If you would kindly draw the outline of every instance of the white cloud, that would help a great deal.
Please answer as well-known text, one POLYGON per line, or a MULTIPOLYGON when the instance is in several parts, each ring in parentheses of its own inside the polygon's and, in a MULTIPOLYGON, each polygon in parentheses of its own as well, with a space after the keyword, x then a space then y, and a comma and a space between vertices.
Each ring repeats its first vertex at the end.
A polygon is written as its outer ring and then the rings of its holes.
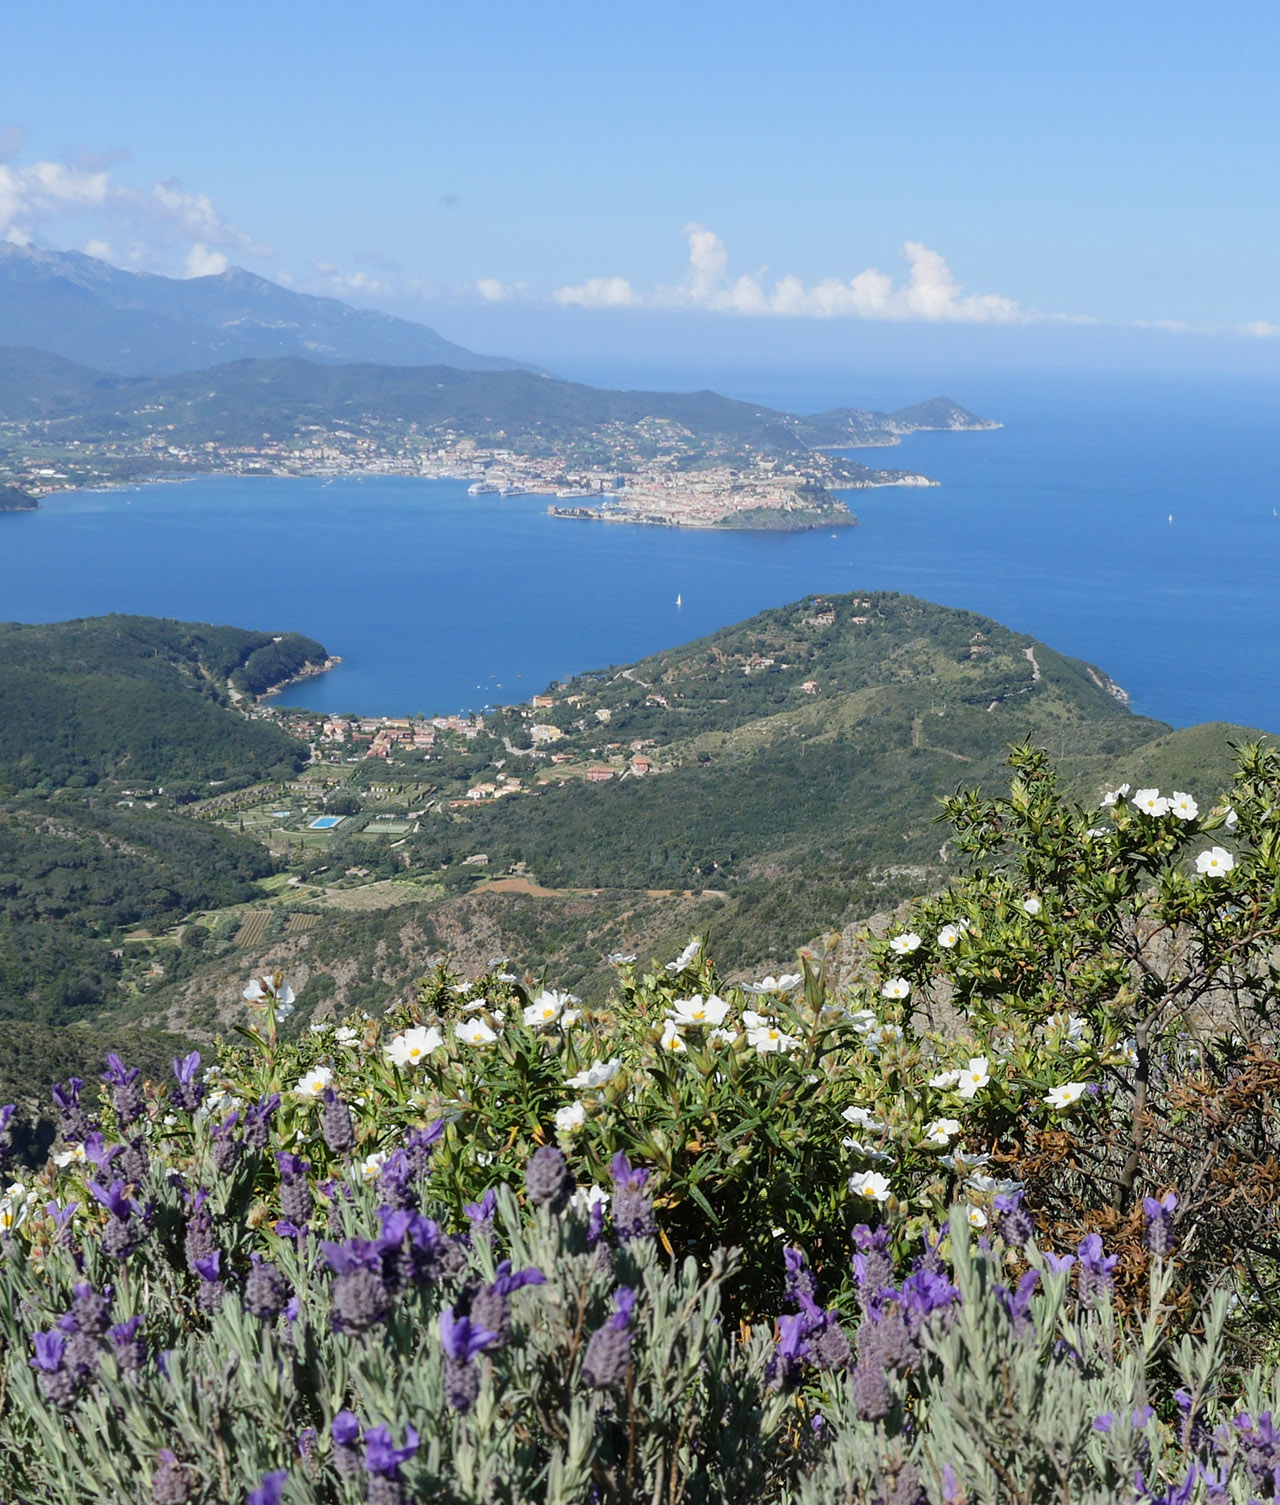
MULTIPOLYGON (((647 300, 632 296, 632 301, 657 306, 731 312, 743 315, 953 322, 1021 322, 1036 316, 1002 295, 966 293, 941 254, 911 240, 902 249, 910 269, 906 281, 896 285, 891 276, 871 267, 845 280, 831 276, 809 285, 791 273, 767 283, 765 273, 731 275, 727 250, 719 235, 696 223, 684 227, 689 246, 688 270, 677 285, 658 288, 647 300)), ((566 289, 554 295, 559 302, 576 289, 566 289)), ((605 279, 596 279, 586 287, 602 285, 605 279)))
POLYGON ((485 302, 494 303, 507 301, 512 295, 512 290, 498 280, 491 278, 480 278, 475 284, 476 291, 485 302))
POLYGON ((119 182, 112 172, 121 155, 95 156, 82 153, 72 161, 43 160, 21 166, 8 159, 21 144, 21 134, 13 127, 0 131, 0 239, 29 246, 49 223, 72 218, 88 219, 97 231, 113 225, 132 246, 126 253, 112 252, 112 242, 97 233, 85 244, 90 253, 123 265, 154 267, 181 265, 188 276, 202 276, 227 267, 227 252, 258 258, 269 256, 271 250, 223 217, 208 194, 190 192, 174 179, 156 181, 147 192, 119 182))
POLYGON ((716 233, 694 222, 683 229, 690 250, 687 269, 680 282, 642 295, 623 277, 598 277, 556 290, 551 296, 559 305, 598 309, 633 307, 675 308, 729 312, 747 316, 775 316, 955 322, 1019 322, 1038 317, 1009 298, 994 294, 966 293, 942 256, 919 242, 908 241, 902 249, 910 270, 906 281, 896 285, 891 276, 871 267, 846 280, 830 277, 809 285, 795 275, 782 275, 769 284, 764 273, 732 275, 726 245, 716 233))
POLYGON ((636 294, 630 283, 621 276, 592 278, 580 285, 560 288, 552 294, 553 299, 562 306, 595 309, 612 309, 639 306, 646 301, 636 294))
POLYGON ((1256 338, 1272 338, 1280 336, 1280 325, 1264 320, 1257 320, 1239 326, 1238 332, 1244 335, 1256 338))
POLYGON ((185 275, 190 278, 194 278, 218 275, 226 271, 228 266, 228 258, 224 253, 212 250, 203 243, 196 243, 188 252, 185 263, 185 275))

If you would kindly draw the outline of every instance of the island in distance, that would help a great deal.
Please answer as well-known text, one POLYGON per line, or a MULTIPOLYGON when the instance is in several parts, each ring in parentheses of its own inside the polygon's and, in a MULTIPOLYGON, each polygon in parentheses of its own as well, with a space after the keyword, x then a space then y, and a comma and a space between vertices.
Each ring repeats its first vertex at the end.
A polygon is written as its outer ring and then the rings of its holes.
POLYGON ((1000 427, 941 397, 892 413, 842 409, 801 417, 709 392, 610 391, 557 379, 518 362, 462 350, 425 326, 296 293, 236 269, 207 278, 179 279, 126 272, 88 256, 0 246, 0 484, 28 494, 212 473, 271 475, 389 474, 465 478, 476 492, 545 494, 557 515, 670 525, 793 529, 855 523, 835 490, 934 483, 924 474, 859 464, 847 451, 893 444, 919 430, 980 430, 1000 427))

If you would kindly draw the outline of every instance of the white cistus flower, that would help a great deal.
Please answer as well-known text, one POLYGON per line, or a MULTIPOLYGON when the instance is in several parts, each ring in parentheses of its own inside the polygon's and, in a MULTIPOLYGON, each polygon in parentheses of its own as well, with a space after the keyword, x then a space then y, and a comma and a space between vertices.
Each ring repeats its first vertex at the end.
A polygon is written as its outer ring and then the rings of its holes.
POLYGON ((850 1177, 848 1184, 851 1193, 862 1198, 881 1204, 887 1202, 890 1194, 890 1183, 882 1173, 874 1171, 865 1171, 850 1177))
POLYGON ((314 1068, 305 1074, 295 1086, 294 1091, 297 1096, 313 1099, 319 1098, 326 1088, 332 1084, 333 1072, 329 1067, 321 1065, 314 1068))
POLYGON ((801 974, 784 974, 777 977, 769 975, 754 984, 743 984, 743 992, 758 995, 780 992, 784 993, 794 991, 801 983, 803 979, 801 974))
POLYGON ((869 1131, 876 1131, 884 1128, 884 1123, 875 1118, 872 1110, 860 1106, 852 1105, 842 1110, 841 1116, 847 1122, 859 1128, 869 1131))
POLYGON ((571 995, 554 991, 544 990, 523 1010, 523 1023, 532 1028, 537 1028, 554 1023, 558 1020, 565 1007, 571 1001, 571 995))
POLYGON ((1068 1082, 1050 1089, 1045 1099, 1046 1105, 1057 1111, 1066 1110, 1078 1102, 1088 1090, 1088 1084, 1081 1082, 1068 1082))
POLYGON ((880 995, 889 1000, 902 1000, 907 998, 911 991, 911 985, 908 979, 901 977, 895 977, 887 980, 882 986, 880 995))
POLYGON ((678 974, 692 964, 697 957, 702 947, 702 939, 694 937, 688 944, 676 960, 666 964, 666 969, 673 974, 678 974))
POLYGON ((896 955, 908 955, 919 949, 922 943, 922 939, 920 935, 914 932, 905 932, 893 937, 890 941, 890 948, 896 955))
POLYGON ((1123 783, 1113 790, 1108 790, 1103 796, 1101 803, 1104 808, 1116 805, 1128 795, 1130 788, 1129 783, 1123 783))
POLYGON ((403 1067, 415 1066, 444 1044, 444 1037, 435 1027, 417 1026, 393 1037, 385 1048, 386 1055, 395 1065, 403 1067))
POLYGON ((978 1091, 987 1086, 990 1080, 989 1068, 990 1064, 988 1056, 980 1056, 969 1059, 968 1066, 960 1071, 958 1083, 955 1090, 962 1099, 971 1100, 978 1091))
POLYGON ((706 997, 695 995, 690 998, 674 1000, 667 1014, 678 1028, 720 1026, 729 1013, 729 1004, 714 994, 706 997))
POLYGON ((557 1110, 554 1116, 555 1127, 559 1133, 571 1133, 582 1127, 585 1122, 586 1114, 584 1105, 580 1102, 575 1102, 564 1106, 557 1110))
POLYGON ((769 1021, 747 1031, 747 1043, 761 1054, 779 1052, 788 1052, 799 1047, 802 1042, 797 1038, 783 1032, 775 1022, 769 1021))
POLYGON ((961 1126, 960 1122, 953 1118, 938 1118, 925 1125, 923 1133, 925 1141, 930 1144, 945 1147, 949 1145, 951 1140, 960 1132, 961 1126))
POLYGON ((979 1230, 986 1227, 988 1222, 987 1213, 981 1208, 971 1204, 967 1209, 966 1218, 970 1227, 979 1230))
POLYGON ((681 1053, 686 1051, 687 1047, 679 1028, 670 1020, 665 1020, 659 1043, 661 1049, 674 1053, 681 1053))
POLYGON ((1166 797, 1161 796, 1159 790, 1155 788, 1148 788, 1135 791, 1132 802, 1133 806, 1141 812, 1152 817, 1159 817, 1169 813, 1170 803, 1166 797))
POLYGON ((942 926, 937 933, 937 944, 944 949, 953 949, 958 942, 961 932, 960 928, 953 922, 942 926))
POLYGON ((1227 850, 1218 845, 1199 854, 1196 859, 1196 869, 1199 874, 1208 878, 1216 878, 1225 876, 1233 870, 1236 864, 1235 859, 1227 850))
POLYGON ((1174 791, 1169 800, 1169 811, 1181 820, 1188 821, 1196 819, 1199 814, 1199 808, 1197 802, 1191 795, 1184 792, 1174 791))
POLYGON ((1026 914, 1033 917, 1039 915, 1042 910, 1042 901, 1035 895, 1027 895, 1021 902, 1021 907, 1026 914))
POLYGON ((389 1150, 381 1150, 370 1153, 355 1166, 355 1175, 358 1180, 369 1184, 377 1180, 383 1166, 389 1158, 389 1150))
POLYGON ((497 1039, 497 1034, 484 1019, 475 1018, 458 1022, 455 1026, 455 1034, 461 1042, 474 1046, 491 1043, 497 1039))
POLYGON ((941 1071, 929 1079, 929 1085, 934 1088, 944 1090, 954 1089, 960 1080, 961 1072, 957 1069, 941 1071))
POLYGON ((615 1077, 622 1067, 621 1058, 615 1057, 608 1060, 594 1063, 568 1079, 566 1085, 577 1090, 590 1090, 598 1088, 606 1084, 615 1077))

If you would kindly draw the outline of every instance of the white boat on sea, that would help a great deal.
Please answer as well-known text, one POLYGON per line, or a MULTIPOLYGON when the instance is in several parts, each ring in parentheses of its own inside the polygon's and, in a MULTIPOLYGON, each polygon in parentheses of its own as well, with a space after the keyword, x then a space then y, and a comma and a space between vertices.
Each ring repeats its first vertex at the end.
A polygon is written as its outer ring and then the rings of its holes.
POLYGON ((474 483, 468 487, 468 495, 476 495, 497 493, 499 488, 493 484, 481 481, 474 483))

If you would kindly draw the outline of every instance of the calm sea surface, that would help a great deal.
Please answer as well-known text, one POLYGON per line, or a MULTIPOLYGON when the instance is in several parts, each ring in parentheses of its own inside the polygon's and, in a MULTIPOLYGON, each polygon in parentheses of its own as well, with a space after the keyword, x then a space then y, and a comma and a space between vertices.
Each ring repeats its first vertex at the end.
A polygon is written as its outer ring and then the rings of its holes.
POLYGON ((715 384, 734 395, 810 411, 841 402, 891 407, 941 392, 1007 425, 996 433, 918 435, 867 460, 922 470, 944 483, 934 490, 887 489, 849 494, 860 528, 792 535, 709 533, 549 519, 544 498, 468 497, 465 483, 376 478, 331 481, 214 479, 52 498, 38 514, 0 515, 0 620, 45 621, 117 611, 305 631, 345 659, 334 673, 286 691, 285 702, 374 714, 438 713, 528 697, 554 679, 675 645, 806 593, 887 587, 982 612, 1103 667, 1132 693, 1134 708, 1179 725, 1215 718, 1280 729, 1280 386, 1256 381, 1121 380, 893 377, 868 390, 866 378, 810 373, 808 377, 726 374, 715 384))

